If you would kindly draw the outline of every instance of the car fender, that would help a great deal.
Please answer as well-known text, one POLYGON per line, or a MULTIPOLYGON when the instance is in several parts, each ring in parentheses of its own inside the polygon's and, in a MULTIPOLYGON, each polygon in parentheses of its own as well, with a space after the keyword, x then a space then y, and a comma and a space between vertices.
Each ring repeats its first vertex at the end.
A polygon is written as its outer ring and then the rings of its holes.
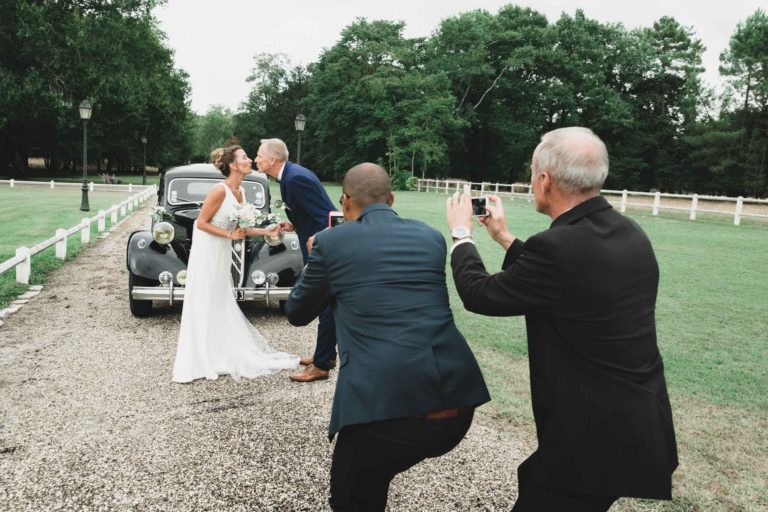
POLYGON ((162 245, 155 242, 150 231, 138 231, 131 234, 128 241, 126 261, 128 270, 137 276, 157 281, 159 274, 163 271, 171 272, 176 283, 176 276, 179 271, 186 269, 186 265, 174 249, 171 244, 162 245))
POLYGON ((262 241, 257 243, 256 250, 252 251, 246 278, 246 287, 252 287, 256 286, 251 277, 252 271, 261 270, 266 274, 272 272, 277 273, 279 277, 278 286, 285 287, 293 286, 304 265, 298 237, 295 233, 285 233, 282 243, 276 247, 272 247, 262 241))

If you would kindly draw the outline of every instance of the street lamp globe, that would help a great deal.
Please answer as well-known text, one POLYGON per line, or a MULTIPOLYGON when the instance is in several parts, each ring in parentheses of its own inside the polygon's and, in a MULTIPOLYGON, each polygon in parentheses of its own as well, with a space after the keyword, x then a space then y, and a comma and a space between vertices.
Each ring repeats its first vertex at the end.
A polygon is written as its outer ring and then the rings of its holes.
POLYGON ((304 130, 306 123, 306 118, 303 114, 298 114, 295 119, 295 127, 296 131, 300 132, 304 131, 304 130))
POLYGON ((79 106, 79 112, 81 120, 87 121, 91 118, 92 108, 92 104, 87 100, 83 100, 79 106))

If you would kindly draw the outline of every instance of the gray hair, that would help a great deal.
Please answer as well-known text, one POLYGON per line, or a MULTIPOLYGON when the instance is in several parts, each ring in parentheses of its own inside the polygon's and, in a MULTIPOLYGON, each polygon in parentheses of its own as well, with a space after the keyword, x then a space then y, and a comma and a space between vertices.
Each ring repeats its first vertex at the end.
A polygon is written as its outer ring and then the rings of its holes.
POLYGON ((279 160, 284 161, 288 160, 289 156, 289 152, 285 142, 280 139, 276 138, 269 139, 263 139, 259 142, 264 145, 266 150, 269 155, 279 160))
POLYGON ((574 194, 585 194, 599 192, 603 185, 607 176, 609 168, 608 152, 603 141, 588 128, 580 127, 567 127, 554 130, 544 134, 533 155, 534 168, 537 175, 546 170, 560 189, 567 193, 574 194))

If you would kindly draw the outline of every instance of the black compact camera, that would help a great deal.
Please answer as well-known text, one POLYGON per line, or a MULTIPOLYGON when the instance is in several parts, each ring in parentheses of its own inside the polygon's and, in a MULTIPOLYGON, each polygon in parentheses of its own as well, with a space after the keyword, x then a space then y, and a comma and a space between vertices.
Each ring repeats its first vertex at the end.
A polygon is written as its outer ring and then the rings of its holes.
POLYGON ((473 211, 473 216, 480 217, 488 216, 488 212, 486 208, 487 201, 487 197, 479 197, 477 198, 472 198, 471 200, 473 211))

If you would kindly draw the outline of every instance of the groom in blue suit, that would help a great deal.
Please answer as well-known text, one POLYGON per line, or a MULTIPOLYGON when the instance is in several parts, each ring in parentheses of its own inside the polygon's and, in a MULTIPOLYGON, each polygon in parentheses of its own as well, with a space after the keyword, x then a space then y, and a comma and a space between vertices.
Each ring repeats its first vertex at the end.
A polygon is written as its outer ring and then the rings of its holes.
POLYGON ((366 163, 352 168, 344 177, 342 203, 345 223, 317 234, 306 267, 292 291, 286 306, 286 316, 292 325, 306 325, 329 306, 333 307, 339 338, 339 370, 328 436, 338 435, 332 459, 330 505, 334 511, 385 511, 391 478, 427 458, 438 457, 453 449, 463 438, 472 423, 474 408, 490 400, 482 374, 467 342, 456 327, 449 303, 445 274, 446 246, 443 235, 423 222, 399 217, 391 207, 394 198, 386 171, 376 164, 366 163))
MULTIPOLYGON (((288 231, 295 231, 298 236, 305 264, 308 256, 307 241, 311 236, 327 227, 329 212, 336 209, 316 175, 311 171, 295 163, 288 161, 288 148, 281 139, 263 139, 255 160, 258 170, 269 175, 279 182, 281 195, 289 222, 281 222, 281 229, 288 231)), ((330 307, 326 307, 319 315, 319 322, 316 348, 313 356, 300 359, 305 369, 290 376, 291 380, 298 382, 307 382, 329 378, 329 370, 336 364, 336 332, 334 320, 330 307)))

